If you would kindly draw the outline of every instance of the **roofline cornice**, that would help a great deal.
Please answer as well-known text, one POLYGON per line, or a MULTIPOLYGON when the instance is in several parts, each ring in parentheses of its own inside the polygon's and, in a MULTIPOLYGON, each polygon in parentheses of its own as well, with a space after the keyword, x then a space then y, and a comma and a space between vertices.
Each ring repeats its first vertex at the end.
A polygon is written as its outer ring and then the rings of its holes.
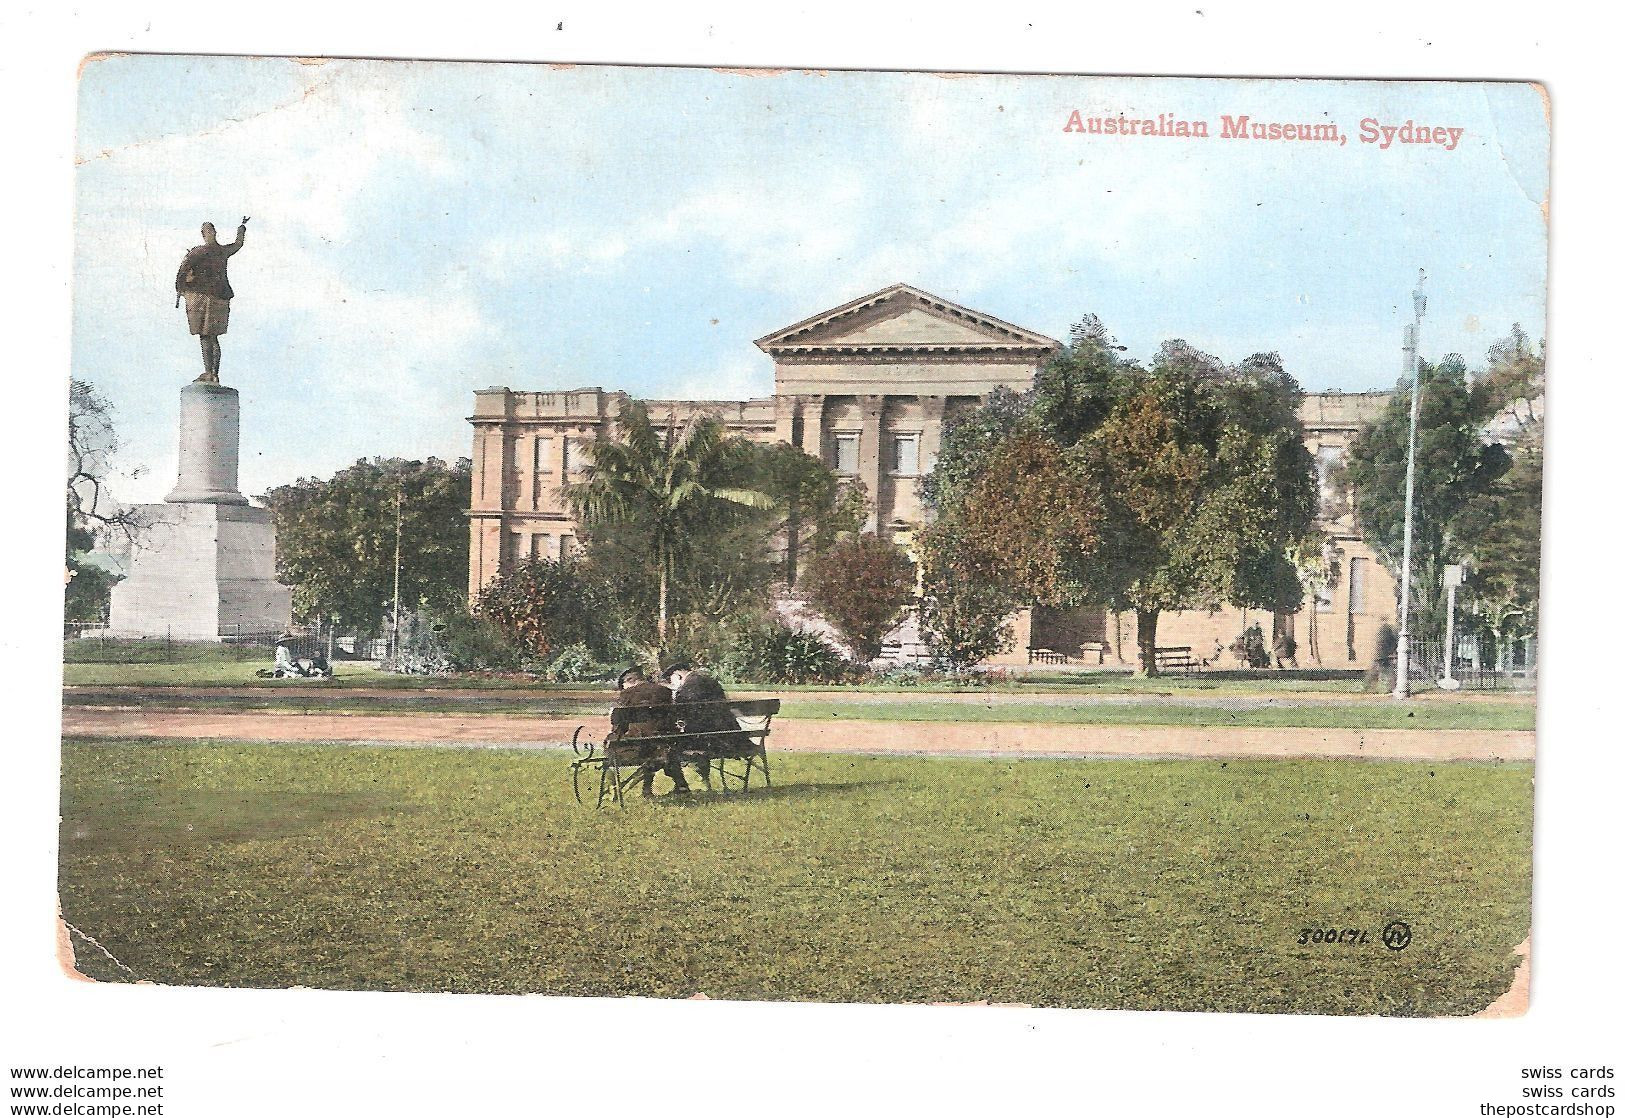
POLYGON ((826 325, 902 295, 912 296, 927 306, 954 318, 959 318, 1010 336, 1013 344, 1044 347, 1048 349, 1059 348, 1060 342, 984 313, 973 310, 906 284, 898 283, 770 333, 754 341, 757 347, 770 354, 783 347, 796 344, 789 339, 818 327, 826 325))

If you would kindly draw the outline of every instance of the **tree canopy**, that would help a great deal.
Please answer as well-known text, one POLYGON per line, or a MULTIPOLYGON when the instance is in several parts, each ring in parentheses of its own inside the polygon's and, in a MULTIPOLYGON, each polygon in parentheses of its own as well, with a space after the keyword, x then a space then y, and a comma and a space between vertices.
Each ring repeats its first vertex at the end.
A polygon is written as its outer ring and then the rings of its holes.
POLYGON ((657 660, 671 647, 671 618, 686 609, 706 613, 706 602, 731 608, 741 595, 759 593, 772 576, 761 547, 740 549, 730 534, 756 535, 750 513, 778 507, 773 494, 743 483, 756 452, 747 440, 729 435, 718 418, 702 414, 678 422, 674 415, 657 425, 642 401, 630 401, 621 411, 617 437, 594 442, 582 481, 567 486, 564 493, 584 534, 589 559, 612 584, 619 599, 634 606, 651 596, 645 640, 657 660))
MULTIPOLYGON (((68 620, 97 621, 105 619, 115 575, 85 558, 98 546, 134 543, 149 525, 140 509, 119 503, 107 486, 120 443, 113 423, 112 406, 91 383, 75 378, 70 380, 65 504, 66 518, 65 560, 68 583, 65 593, 65 616, 68 620)), ((130 472, 137 477, 142 471, 138 468, 130 472)))
POLYGON ((306 478, 271 490, 264 498, 276 517, 278 577, 292 589, 295 616, 303 620, 335 617, 363 632, 383 632, 393 608, 398 496, 400 518, 400 598, 403 609, 462 607, 468 580, 469 531, 466 513, 471 497, 471 462, 463 458, 452 464, 433 458, 424 461, 376 458, 359 461, 328 479, 306 478))
MULTIPOLYGON (((1484 429, 1497 410, 1497 397, 1485 379, 1470 380, 1462 357, 1452 354, 1436 364, 1419 361, 1420 406, 1418 415, 1412 538, 1412 629, 1419 634, 1437 640, 1444 631, 1443 566, 1463 559, 1473 545, 1464 535, 1463 512, 1489 494, 1513 463, 1507 447, 1486 439, 1484 429)), ((1359 432, 1352 444, 1343 473, 1355 496, 1356 516, 1365 539, 1387 568, 1397 574, 1403 562, 1405 485, 1409 439, 1410 383, 1402 380, 1382 415, 1359 432)))
MULTIPOLYGON (((1466 561, 1471 565, 1464 593, 1481 626, 1502 643, 1534 633, 1538 611, 1543 454, 1544 346, 1533 343, 1516 323, 1507 337, 1489 348, 1485 370, 1473 377, 1459 355, 1449 355, 1436 365, 1420 361, 1420 402, 1413 521, 1412 628, 1425 638, 1438 639, 1445 629, 1444 565, 1466 561)), ((1344 475, 1354 492, 1359 525, 1386 566, 1397 574, 1402 561, 1405 461, 1408 438, 1410 383, 1401 381, 1386 411, 1356 437, 1344 475)))
POLYGON ((1312 530, 1316 498, 1312 464, 1297 411, 1302 392, 1274 354, 1258 354, 1232 367, 1177 340, 1164 344, 1148 369, 1126 358, 1100 322, 1091 315, 1074 328, 1066 345, 1040 370, 1031 394, 993 396, 986 407, 954 424, 944 437, 945 475, 925 488, 940 517, 927 538, 955 540, 952 552, 936 544, 926 575, 927 602, 942 599, 944 587, 987 584, 1015 602, 1065 607, 1092 604, 1137 613, 1142 670, 1155 674, 1155 629, 1161 612, 1219 604, 1295 609, 1303 595, 1293 559, 1312 530))
POLYGON ((901 623, 914 601, 916 566, 896 544, 869 533, 846 537, 817 553, 810 566, 808 579, 811 603, 853 649, 861 661, 868 662, 879 656, 884 637, 901 623))

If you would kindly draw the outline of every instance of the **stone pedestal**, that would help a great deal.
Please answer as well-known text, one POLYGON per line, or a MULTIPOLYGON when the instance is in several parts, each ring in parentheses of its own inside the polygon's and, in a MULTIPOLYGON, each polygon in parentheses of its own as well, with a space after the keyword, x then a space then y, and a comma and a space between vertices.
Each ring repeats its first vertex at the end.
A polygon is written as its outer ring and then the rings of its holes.
POLYGON ((176 485, 163 504, 139 506, 150 526, 133 553, 131 574, 113 588, 109 629, 113 635, 211 641, 240 634, 281 631, 291 624, 291 590, 276 582, 274 514, 268 509, 252 506, 238 490, 239 410, 237 390, 218 385, 193 383, 181 390, 179 466, 176 485))
POLYGON ((221 385, 193 382, 182 389, 179 420, 179 460, 176 486, 164 499, 169 503, 250 504, 238 490, 239 433, 240 427, 239 395, 235 389, 221 385))
POLYGON ((168 636, 178 640, 216 641, 223 636, 281 631, 291 624, 291 590, 275 581, 275 536, 272 510, 241 504, 196 502, 143 505, 141 510, 153 523, 135 554, 131 575, 114 586, 109 627, 119 636, 168 636))

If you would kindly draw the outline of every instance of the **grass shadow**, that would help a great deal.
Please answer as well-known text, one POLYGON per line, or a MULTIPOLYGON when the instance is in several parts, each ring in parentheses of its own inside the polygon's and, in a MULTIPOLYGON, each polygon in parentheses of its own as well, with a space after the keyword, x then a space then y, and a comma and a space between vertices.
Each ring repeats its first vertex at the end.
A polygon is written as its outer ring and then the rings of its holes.
POLYGON ((759 784, 754 777, 749 791, 730 790, 724 794, 719 785, 711 792, 698 791, 688 796, 659 795, 655 799, 660 805, 692 809, 701 809, 733 802, 776 801, 796 800, 825 795, 842 795, 874 787, 906 783, 896 778, 827 782, 812 782, 778 783, 768 786, 759 784))

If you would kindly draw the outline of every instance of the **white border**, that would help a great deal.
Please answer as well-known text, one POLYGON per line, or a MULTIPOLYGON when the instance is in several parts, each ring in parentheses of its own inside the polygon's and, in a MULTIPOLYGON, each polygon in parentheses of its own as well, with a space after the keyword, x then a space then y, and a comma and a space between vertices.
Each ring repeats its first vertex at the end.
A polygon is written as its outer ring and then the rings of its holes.
POLYGON ((197 3, 95 4, 0 11, 0 85, 11 137, 4 295, 8 405, 3 409, 12 527, 1 553, 12 610, 0 638, 9 702, 4 789, 7 993, 5 1063, 161 1063, 171 1070, 168 1115, 549 1113, 588 1108, 611 1114, 651 1106, 716 1113, 830 1109, 1003 1113, 1056 1102, 1068 1111, 1138 1114, 1477 1114, 1480 1102, 1514 1102, 1523 1065, 1618 1062, 1620 734, 1605 705, 1620 683, 1610 620, 1618 502, 1611 472, 1620 422, 1617 248, 1619 68, 1602 14, 1552 5, 1365 3, 1313 16, 1305 4, 1138 3, 1106 12, 1021 5, 738 4, 355 6, 292 0, 255 7, 197 3), (61 508, 52 478, 65 406, 75 64, 88 50, 124 50, 1076 72, 1543 79, 1552 94, 1556 122, 1546 549, 1534 1011, 1511 1022, 1400 1021, 923 1008, 643 1003, 629 1024, 623 1005, 602 1001, 85 987, 60 978, 51 966, 58 672, 55 651, 61 508), (623 1068, 609 1090, 579 1054, 614 1028, 632 1047, 673 1056, 623 1068), (689 1029, 741 1056, 732 1085, 678 1055, 689 1029))

